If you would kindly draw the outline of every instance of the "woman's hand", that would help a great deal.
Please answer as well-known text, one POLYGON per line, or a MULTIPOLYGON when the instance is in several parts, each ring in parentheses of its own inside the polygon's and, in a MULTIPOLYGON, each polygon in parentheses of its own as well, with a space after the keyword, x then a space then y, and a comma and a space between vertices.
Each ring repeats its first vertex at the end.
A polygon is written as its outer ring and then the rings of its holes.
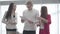
POLYGON ((48 22, 48 20, 42 17, 37 17, 38 19, 46 23, 48 22))

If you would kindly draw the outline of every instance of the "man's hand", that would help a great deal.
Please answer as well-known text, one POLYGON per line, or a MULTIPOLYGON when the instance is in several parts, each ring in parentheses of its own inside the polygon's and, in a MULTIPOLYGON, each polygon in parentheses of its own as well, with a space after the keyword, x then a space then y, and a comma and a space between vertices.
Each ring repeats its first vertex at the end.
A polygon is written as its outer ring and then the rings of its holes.
POLYGON ((28 21, 29 23, 33 23, 33 21, 29 20, 28 21))
POLYGON ((21 22, 24 22, 25 20, 26 19, 22 16, 20 16, 21 18, 21 22))
POLYGON ((22 19, 21 18, 21 22, 24 22, 26 20, 22 19))
POLYGON ((18 24, 16 23, 9 23, 13 25, 18 24))
POLYGON ((39 21, 38 23, 37 21, 37 26, 40 26, 41 25, 41 21, 39 21))
POLYGON ((37 24, 37 26, 40 26, 40 24, 37 24))

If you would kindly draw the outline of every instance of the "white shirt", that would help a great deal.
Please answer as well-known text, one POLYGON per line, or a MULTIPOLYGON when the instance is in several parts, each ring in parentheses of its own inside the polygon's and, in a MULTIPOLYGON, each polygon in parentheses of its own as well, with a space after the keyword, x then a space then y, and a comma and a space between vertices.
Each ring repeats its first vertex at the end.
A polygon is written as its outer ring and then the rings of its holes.
POLYGON ((14 18, 12 13, 11 18, 10 20, 9 18, 7 22, 7 19, 5 17, 7 12, 6 11, 2 20, 2 22, 6 24, 6 28, 9 29, 16 29, 16 24, 11 25, 13 24, 8 24, 11 23, 16 23, 17 19, 16 14, 14 18))
POLYGON ((40 29, 44 29, 44 24, 45 23, 41 22, 40 29))
POLYGON ((26 19, 25 22, 24 30, 33 31, 37 30, 36 29, 36 26, 35 25, 38 20, 37 19, 38 15, 39 17, 39 12, 37 10, 33 9, 32 10, 28 11, 30 10, 25 10, 23 13, 23 17, 24 17, 32 21, 33 21, 33 23, 29 23, 26 19))

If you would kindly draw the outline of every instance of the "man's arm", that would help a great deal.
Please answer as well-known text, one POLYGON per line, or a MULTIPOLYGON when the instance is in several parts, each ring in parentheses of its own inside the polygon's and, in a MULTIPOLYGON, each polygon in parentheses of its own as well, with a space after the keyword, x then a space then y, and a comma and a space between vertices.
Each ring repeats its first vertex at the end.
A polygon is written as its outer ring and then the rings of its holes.
POLYGON ((48 20, 42 17, 37 17, 38 19, 45 23, 49 22, 48 21, 48 20))
POLYGON ((51 16, 49 15, 47 16, 48 24, 51 24, 51 16))
POLYGON ((33 23, 34 22, 29 19, 25 17, 21 16, 19 17, 21 17, 21 21, 22 23, 27 20, 29 23, 33 23))
POLYGON ((22 24, 23 23, 25 22, 25 11, 23 11, 23 16, 20 16, 22 24))
POLYGON ((20 16, 21 18, 21 22, 24 23, 25 19, 24 20, 22 16, 20 16))
POLYGON ((37 24, 39 20, 36 18, 39 16, 39 12, 37 10, 35 13, 35 20, 34 21, 30 20, 27 20, 31 23, 33 23, 37 24))

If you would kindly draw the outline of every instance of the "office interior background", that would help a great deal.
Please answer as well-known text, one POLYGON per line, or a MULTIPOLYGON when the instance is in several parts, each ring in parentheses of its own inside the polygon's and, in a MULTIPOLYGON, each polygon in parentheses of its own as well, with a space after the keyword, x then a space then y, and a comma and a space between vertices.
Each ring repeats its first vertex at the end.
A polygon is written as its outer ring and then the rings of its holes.
MULTIPOLYGON (((59 31, 60 33, 60 26, 59 28, 60 24, 60 5, 59 0, 33 0, 33 6, 34 4, 33 8, 38 10, 40 15, 41 7, 42 6, 47 6, 48 10, 48 14, 52 15, 51 16, 51 20, 50 29, 50 34, 60 34, 59 31)), ((18 18, 17 21, 17 31, 22 34, 23 32, 24 23, 21 23, 20 19, 21 21, 20 15, 21 17, 23 12, 26 8, 27 9, 25 5, 25 2, 29 0, 12 0, 14 1, 10 0, 7 0, 3 1, 5 0, 0 0, 0 34, 6 34, 6 29, 5 31, 6 27, 6 24, 5 24, 1 22, 5 12, 7 11, 10 3, 13 2, 17 5, 16 9, 17 17, 18 18)), ((36 30, 36 34, 39 34, 39 27, 37 27, 36 30)))

